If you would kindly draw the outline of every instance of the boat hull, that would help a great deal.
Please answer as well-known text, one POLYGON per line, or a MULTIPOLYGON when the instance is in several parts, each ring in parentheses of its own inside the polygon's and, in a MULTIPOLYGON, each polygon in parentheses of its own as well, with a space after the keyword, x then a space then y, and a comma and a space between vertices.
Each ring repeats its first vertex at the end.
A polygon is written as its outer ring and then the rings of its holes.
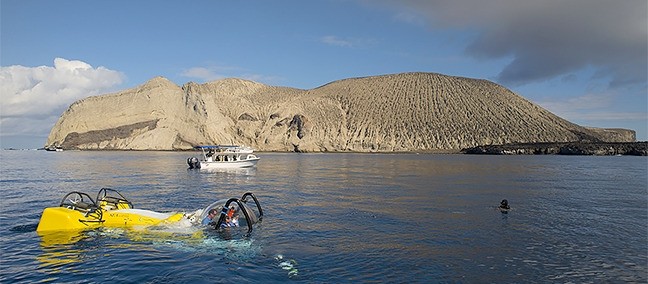
POLYGON ((102 225, 100 220, 93 216, 89 216, 79 211, 61 207, 52 207, 48 208, 45 208, 42 215, 36 230, 37 232, 69 230, 79 230, 98 227, 102 225))
POLYGON ((250 158, 250 159, 235 161, 200 161, 200 169, 218 169, 241 168, 246 168, 255 167, 260 158, 250 158))

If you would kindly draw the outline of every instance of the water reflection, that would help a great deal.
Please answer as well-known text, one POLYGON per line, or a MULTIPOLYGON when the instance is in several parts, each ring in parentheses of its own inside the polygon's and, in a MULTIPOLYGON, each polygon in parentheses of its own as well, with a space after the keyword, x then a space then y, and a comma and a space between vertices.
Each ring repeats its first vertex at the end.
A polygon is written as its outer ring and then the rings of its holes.
POLYGON ((86 248, 76 246, 76 243, 81 242, 89 238, 86 231, 63 231, 61 232, 39 233, 38 234, 41 240, 40 244, 42 253, 36 257, 41 265, 39 266, 44 272, 51 273, 58 273, 62 269, 75 269, 75 266, 69 264, 74 264, 82 261, 82 254, 88 253, 87 252, 86 248))
POLYGON ((36 258, 44 272, 51 273, 56 273, 63 269, 77 269, 89 260, 110 251, 120 254, 138 254, 143 250, 160 252, 169 250, 179 252, 191 252, 223 257, 227 259, 249 259, 258 255, 262 247, 252 238, 245 238, 245 230, 236 228, 223 232, 197 227, 180 232, 174 229, 166 229, 158 226, 146 228, 101 228, 93 230, 79 231, 68 231, 43 234, 39 233, 41 252, 36 258))
POLYGON ((41 240, 40 244, 42 248, 46 248, 55 247, 63 245, 70 245, 87 238, 87 230, 68 230, 67 231, 49 232, 37 232, 41 240))
POLYGON ((78 263, 82 261, 82 254, 86 253, 85 250, 66 248, 53 248, 52 247, 43 250, 43 253, 37 256, 37 260, 41 263, 38 270, 51 274, 55 274, 59 273, 63 270, 76 270, 76 266, 74 264, 78 263))

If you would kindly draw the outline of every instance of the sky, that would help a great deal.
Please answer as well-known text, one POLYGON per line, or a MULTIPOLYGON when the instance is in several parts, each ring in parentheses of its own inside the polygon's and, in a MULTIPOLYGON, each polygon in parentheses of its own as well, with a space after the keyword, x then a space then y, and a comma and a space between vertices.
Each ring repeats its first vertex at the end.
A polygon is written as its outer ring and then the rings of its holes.
POLYGON ((85 97, 117 92, 140 85, 157 76, 167 78, 180 86, 191 81, 201 83, 230 77, 247 79, 270 85, 310 89, 341 79, 407 72, 434 72, 448 75, 491 80, 561 117, 582 126, 633 129, 639 141, 648 141, 648 1, 644 0, 422 0, 216 1, 115 0, 111 1, 79 0, 48 1, 20 0, 0 0, 0 148, 42 148, 52 127, 70 104, 85 97))

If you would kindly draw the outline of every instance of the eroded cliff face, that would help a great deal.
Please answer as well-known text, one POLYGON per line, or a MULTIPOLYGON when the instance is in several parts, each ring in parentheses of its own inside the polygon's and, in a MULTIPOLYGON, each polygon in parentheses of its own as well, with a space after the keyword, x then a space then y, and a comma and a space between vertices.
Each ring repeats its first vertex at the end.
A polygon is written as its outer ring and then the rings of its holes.
POLYGON ((204 116, 190 108, 186 107, 188 101, 194 100, 179 87, 166 79, 157 77, 138 87, 115 94, 91 97, 78 101, 71 105, 54 126, 48 138, 47 145, 58 145, 66 149, 114 149, 161 150, 190 147, 193 140, 204 136, 204 130, 200 127, 194 127, 199 123, 204 120, 204 116))
POLYGON ((140 86, 119 93, 87 98, 76 102, 63 114, 50 133, 46 146, 59 146, 65 149, 108 149, 167 150, 190 149, 195 145, 216 144, 245 144, 261 151, 304 151, 308 152, 331 151, 383 152, 402 151, 454 151, 479 145, 517 143, 589 141, 630 142, 635 140, 634 131, 621 129, 602 129, 581 127, 558 117, 501 86, 489 81, 447 76, 433 73, 408 73, 341 80, 310 90, 271 86, 240 79, 225 79, 203 84, 188 83, 180 87, 164 78, 157 77, 140 86))

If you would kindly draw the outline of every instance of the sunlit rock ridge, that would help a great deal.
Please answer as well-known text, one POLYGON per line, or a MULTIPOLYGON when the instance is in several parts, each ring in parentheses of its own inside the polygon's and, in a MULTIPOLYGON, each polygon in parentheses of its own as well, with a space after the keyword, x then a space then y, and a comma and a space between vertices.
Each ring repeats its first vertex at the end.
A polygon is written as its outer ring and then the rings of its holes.
POLYGON ((224 79, 201 84, 190 82, 181 87, 162 77, 156 77, 140 86, 117 93, 85 98, 74 103, 65 111, 52 129, 45 146, 58 146, 64 149, 120 150, 175 150, 190 149, 195 145, 234 144, 251 146, 259 151, 284 151, 317 152, 349 151, 364 152, 455 151, 472 146, 513 143, 590 141, 635 142, 635 131, 619 129, 586 128, 567 121, 495 83, 485 80, 449 76, 433 73, 404 73, 338 80, 311 90, 272 86, 241 79, 224 79))

